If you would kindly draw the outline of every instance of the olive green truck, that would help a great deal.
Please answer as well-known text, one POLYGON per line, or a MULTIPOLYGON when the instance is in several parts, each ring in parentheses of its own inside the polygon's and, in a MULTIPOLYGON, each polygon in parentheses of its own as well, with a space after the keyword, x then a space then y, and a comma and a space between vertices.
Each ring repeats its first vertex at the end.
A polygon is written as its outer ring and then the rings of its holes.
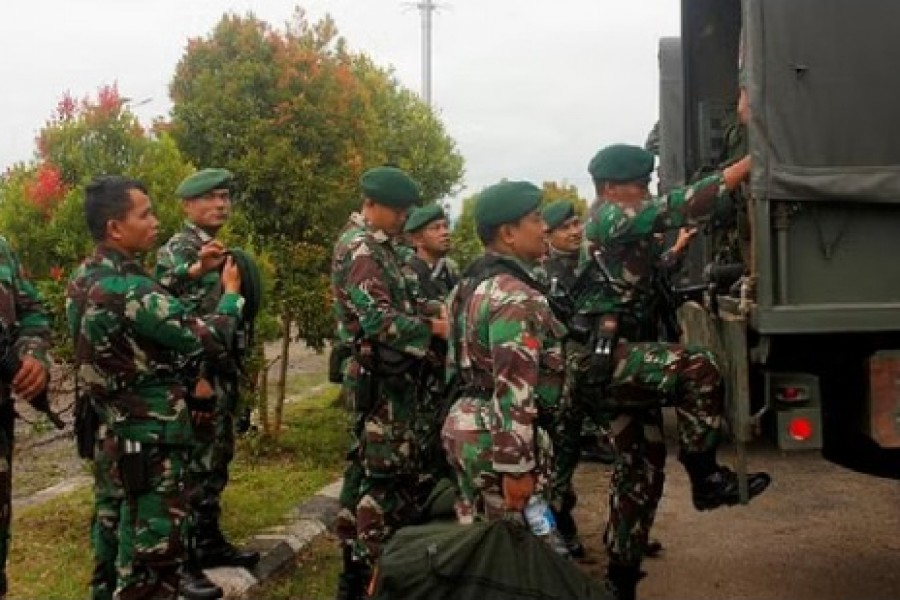
POLYGON ((735 265, 722 258, 722 237, 709 231, 691 251, 684 278, 708 283, 703 302, 687 302, 679 311, 685 339, 716 349, 728 378, 728 420, 742 465, 746 444, 766 436, 784 450, 821 450, 826 458, 860 471, 900 478, 900 78, 898 74, 900 1, 881 0, 682 0, 682 36, 660 42, 660 189, 684 184, 696 173, 715 168, 724 156, 740 87, 745 88, 751 112, 744 134, 752 160, 752 176, 741 193, 748 199, 744 217, 747 246, 735 265), (730 285, 743 272, 746 278, 730 285))

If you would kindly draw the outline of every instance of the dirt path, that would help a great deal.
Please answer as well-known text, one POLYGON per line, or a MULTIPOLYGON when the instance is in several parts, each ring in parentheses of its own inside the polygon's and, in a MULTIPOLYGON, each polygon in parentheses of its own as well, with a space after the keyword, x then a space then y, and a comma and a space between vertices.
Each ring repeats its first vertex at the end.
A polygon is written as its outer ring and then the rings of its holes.
MULTIPOLYGON (((688 481, 670 446, 665 493, 653 533, 666 546, 662 557, 644 561, 648 576, 637 588, 640 600, 671 598, 794 599, 900 598, 900 482, 861 475, 823 461, 817 454, 783 454, 769 449, 751 453, 751 468, 770 472, 774 480, 772 487, 749 506, 698 513, 690 504, 688 481)), ((598 562, 584 567, 599 578, 606 569, 601 544, 610 467, 594 464, 585 464, 575 476, 580 498, 576 514, 589 549, 598 562)), ((727 452, 720 453, 724 460, 731 459, 727 452)))

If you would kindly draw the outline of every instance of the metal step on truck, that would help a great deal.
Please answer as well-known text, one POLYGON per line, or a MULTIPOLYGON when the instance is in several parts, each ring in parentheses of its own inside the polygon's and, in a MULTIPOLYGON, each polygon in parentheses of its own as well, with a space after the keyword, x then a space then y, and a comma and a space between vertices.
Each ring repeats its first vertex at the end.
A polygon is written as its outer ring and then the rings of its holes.
POLYGON ((738 469, 745 466, 747 443, 765 435, 784 451, 821 450, 825 458, 865 473, 900 479, 900 79, 898 75, 900 2, 889 0, 682 0, 682 36, 660 40, 659 182, 662 193, 718 166, 742 143, 752 156, 752 178, 739 194, 733 222, 718 223, 724 234, 708 229, 691 250, 684 278, 709 284, 702 303, 686 302, 679 311, 684 339, 715 349, 728 379, 728 423, 738 451, 738 469), (736 105, 742 87, 749 102, 749 118, 742 130, 736 131, 736 105))

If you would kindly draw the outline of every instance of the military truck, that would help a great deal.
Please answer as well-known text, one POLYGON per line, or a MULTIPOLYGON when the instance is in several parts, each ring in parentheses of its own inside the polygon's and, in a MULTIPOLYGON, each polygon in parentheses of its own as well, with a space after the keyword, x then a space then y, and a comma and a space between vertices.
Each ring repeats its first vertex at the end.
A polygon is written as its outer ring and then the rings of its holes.
POLYGON ((740 81, 748 93, 751 115, 746 131, 753 163, 747 194, 751 252, 737 269, 715 263, 717 253, 711 236, 704 236, 689 258, 688 278, 709 283, 703 303, 685 303, 680 313, 685 340, 709 345, 718 352, 728 379, 728 420, 742 466, 745 443, 765 435, 783 450, 820 449, 826 458, 863 472, 900 478, 900 264, 900 82, 895 73, 900 49, 900 2, 889 0, 682 0, 682 36, 661 41, 660 188, 684 184, 693 174, 717 166, 728 125, 733 119, 740 81), (716 274, 742 272, 751 275, 738 298, 716 274))

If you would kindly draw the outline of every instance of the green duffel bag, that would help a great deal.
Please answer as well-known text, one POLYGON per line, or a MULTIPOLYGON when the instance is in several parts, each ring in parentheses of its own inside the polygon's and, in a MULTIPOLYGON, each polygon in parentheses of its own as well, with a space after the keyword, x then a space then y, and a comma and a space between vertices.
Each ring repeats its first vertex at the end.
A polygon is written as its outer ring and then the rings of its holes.
POLYGON ((389 542, 376 566, 373 598, 381 600, 442 600, 517 600, 524 599, 547 600, 612 600, 613 596, 579 569, 575 563, 559 556, 546 544, 519 524, 507 521, 463 525, 453 522, 441 522, 401 528, 389 542))

